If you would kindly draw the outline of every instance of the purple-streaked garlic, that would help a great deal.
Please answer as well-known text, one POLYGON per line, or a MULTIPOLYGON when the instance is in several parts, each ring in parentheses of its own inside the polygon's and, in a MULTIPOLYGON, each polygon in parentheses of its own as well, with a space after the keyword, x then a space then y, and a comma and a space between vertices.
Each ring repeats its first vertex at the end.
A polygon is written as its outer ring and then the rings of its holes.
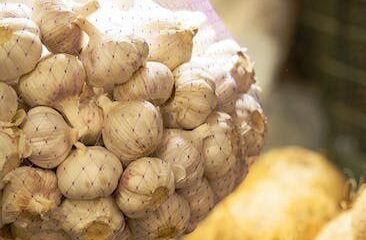
POLYGON ((264 145, 264 141, 267 130, 267 122, 266 117, 263 112, 261 105, 257 102, 255 98, 248 94, 242 94, 239 98, 236 103, 236 109, 233 120, 234 120, 236 127, 236 131, 238 135, 239 141, 239 147, 241 156, 245 158, 251 156, 255 156, 259 154, 264 145))
POLYGON ((196 228, 197 224, 205 218, 213 208, 215 203, 214 202, 214 194, 207 180, 204 178, 193 185, 189 187, 177 190, 177 193, 185 199, 189 204, 191 214, 189 224, 186 230, 186 233, 190 233, 196 228))
POLYGON ((104 147, 96 146, 87 147, 80 143, 76 144, 76 150, 72 151, 65 161, 61 163, 57 169, 58 187, 64 196, 71 199, 94 199, 100 197, 106 197, 112 194, 112 192, 116 189, 118 182, 123 170, 121 163, 117 157, 106 149, 104 147))
POLYGON ((42 44, 39 35, 39 27, 32 21, 25 18, 0 18, 0 47, 3 51, 0 51, 0 81, 7 82, 12 82, 21 76, 33 70, 41 57, 42 49, 42 44))
POLYGON ((189 224, 190 214, 190 210, 188 202, 183 198, 177 194, 174 194, 156 210, 152 212, 150 212, 142 218, 132 219, 128 219, 128 224, 136 240, 140 240, 167 239, 173 239, 182 235, 187 228, 189 224))
POLYGON ((234 167, 227 172, 227 174, 219 178, 209 180, 209 184, 214 193, 215 199, 215 204, 219 202, 227 196, 234 190, 236 181, 236 176, 234 167))
POLYGON ((87 126, 80 114, 79 105, 79 96, 85 81, 86 76, 84 68, 81 62, 75 56, 67 54, 58 54, 54 55, 51 55, 41 60, 34 71, 26 75, 22 76, 19 82, 19 91, 21 96, 25 101, 29 105, 32 107, 40 105, 49 106, 55 108, 64 114, 73 127, 75 127, 79 132, 79 136, 82 137, 87 130, 87 126))
POLYGON ((133 101, 121 103, 122 102, 112 102, 107 96, 100 96, 97 103, 104 109, 104 125, 102 133, 103 141, 106 148, 116 155, 123 163, 126 166, 132 161, 141 157, 150 155, 156 148, 160 142, 163 134, 163 122, 159 111, 152 103, 145 101, 133 101))
POLYGON ((121 85, 116 86, 114 89, 114 99, 123 102, 123 101, 142 100, 146 100, 151 102, 155 105, 161 105, 165 103, 171 96, 174 84, 174 78, 172 73, 168 67, 163 64, 156 62, 147 62, 145 66, 139 69, 129 81, 121 85))
POLYGON ((228 114, 219 112, 214 112, 208 117, 207 122, 209 126, 209 136, 203 140, 203 153, 202 151, 204 162, 205 176, 209 179, 214 179, 222 177, 227 174, 228 171, 235 166, 237 160, 236 155, 233 148, 233 144, 234 127, 231 118, 228 114))
POLYGON ((30 148, 26 142, 25 137, 23 133, 19 131, 15 131, 11 129, 0 129, 0 189, 4 188, 4 184, 3 180, 5 176, 13 170, 19 167, 22 161, 22 159, 28 157, 31 153, 30 148))
POLYGON ((168 162, 175 167, 175 184, 176 188, 188 187, 201 179, 204 173, 204 166, 202 154, 202 141, 207 133, 207 124, 192 131, 186 131, 174 129, 165 129, 162 140, 155 153, 155 155, 163 160, 168 162))
POLYGON ((175 89, 172 98, 163 106, 162 111, 165 125, 170 128, 176 128, 193 129, 202 124, 216 107, 217 103, 217 98, 215 94, 215 84, 213 81, 212 77, 197 64, 191 63, 186 63, 175 69, 173 73, 175 80, 175 89))
POLYGON ((144 40, 133 35, 125 35, 122 31, 114 30, 110 30, 103 32, 100 31, 85 18, 78 18, 75 22, 89 37, 88 45, 82 49, 80 56, 81 60, 84 64, 87 75, 88 84, 95 87, 103 87, 107 89, 111 88, 116 84, 121 84, 127 82, 133 75, 145 62, 148 55, 149 49, 148 45, 144 40))
POLYGON ((10 86, 2 82, 0 82, 0 122, 11 122, 17 111, 18 107, 18 98, 17 94, 14 89, 10 86))
POLYGON ((60 163, 64 161, 69 154, 74 143, 77 143, 78 134, 76 130, 71 128, 57 111, 51 108, 42 106, 33 108, 28 112, 27 117, 22 126, 22 130, 26 136, 26 139, 33 153, 29 157, 30 161, 40 167, 49 169, 57 167, 60 163))
POLYGON ((78 54, 82 46, 82 30, 76 25, 72 22, 78 17, 85 17, 97 10, 99 6, 98 1, 91 1, 82 6, 73 6, 68 3, 61 0, 35 0, 33 3, 33 11, 32 18, 40 27, 43 42, 50 51, 54 53, 66 53, 76 55, 78 54))
POLYGON ((100 198, 93 200, 75 200, 65 199, 59 208, 56 209, 52 214, 54 219, 59 222, 59 226, 73 239, 83 240, 110 239, 125 225, 124 217, 112 197, 108 197, 106 198, 100 198))
POLYGON ((21 3, 14 3, 7 2, 3 3, 0 3, 0 19, 3 18, 25 18, 30 19, 32 10, 26 5, 21 3))
POLYGON ((126 223, 120 230, 107 240, 132 240, 134 239, 132 235, 131 231, 126 223))
POLYGON ((169 163, 157 158, 141 158, 129 164, 122 176, 116 192, 116 202, 125 215, 131 218, 140 218, 146 215, 149 211, 153 211, 160 207, 174 192, 175 188, 174 183, 174 177, 173 170, 170 163, 169 163))
POLYGON ((61 200, 61 193, 57 187, 57 179, 55 173, 51 171, 28 167, 19 167, 4 177, 3 181, 5 185, 3 192, 2 203, 2 217, 3 223, 8 224, 14 222, 23 217, 41 217, 47 214, 58 206, 61 200))

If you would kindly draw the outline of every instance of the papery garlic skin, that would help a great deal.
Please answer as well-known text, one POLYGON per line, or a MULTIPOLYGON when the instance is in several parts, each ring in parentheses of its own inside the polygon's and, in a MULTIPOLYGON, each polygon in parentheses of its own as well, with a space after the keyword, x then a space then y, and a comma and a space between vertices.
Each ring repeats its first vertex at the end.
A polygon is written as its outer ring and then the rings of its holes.
POLYGON ((166 65, 156 62, 147 62, 146 65, 138 70, 129 81, 121 85, 116 86, 114 89, 114 99, 123 102, 123 101, 142 100, 146 100, 151 102, 155 105, 161 105, 167 101, 171 96, 174 84, 174 78, 172 73, 166 65))
POLYGON ((59 222, 59 226, 74 239, 82 240, 109 239, 115 235, 125 224, 123 215, 118 208, 112 197, 100 198, 93 200, 75 200, 65 199, 59 208, 53 212, 53 218, 59 222))
POLYGON ((61 194, 57 187, 57 182, 56 175, 51 171, 28 167, 19 167, 7 175, 3 180, 5 184, 2 201, 2 221, 7 224, 14 222, 19 218, 23 216, 43 216, 58 206, 61 200, 61 194))
POLYGON ((0 19, 3 18, 25 18, 30 19, 32 10, 26 5, 21 3, 12 3, 9 2, 5 3, 0 3, 0 19))
POLYGON ((173 170, 169 163, 157 158, 141 158, 130 163, 123 174, 116 192, 116 202, 125 215, 131 218, 140 218, 147 214, 148 211, 153 211, 160 207, 174 192, 175 188, 174 183, 174 177, 173 170))
POLYGON ((132 235, 131 231, 126 223, 122 228, 111 237, 107 239, 110 240, 132 240, 134 239, 132 235))
POLYGON ((14 89, 10 86, 2 82, 0 82, 0 121, 7 122, 11 122, 17 111, 18 105, 18 98, 17 94, 14 89))
POLYGON ((227 196, 233 191, 235 187, 236 179, 235 169, 233 168, 231 169, 230 169, 228 173, 222 177, 214 179, 209 180, 209 184, 214 193, 215 197, 215 205, 227 196))
POLYGON ((103 109, 105 114, 104 121, 104 126, 102 133, 103 141, 107 149, 116 155, 123 163, 126 166, 132 161, 141 157, 150 155, 157 147, 162 137, 163 131, 163 122, 159 111, 152 103, 145 101, 134 101, 122 103, 118 102, 112 103, 107 97, 103 96, 98 99, 98 103, 103 109))
POLYGON ((148 240, 159 239, 170 239, 178 237, 182 235, 187 227, 189 223, 190 215, 190 210, 188 202, 177 194, 173 194, 168 200, 161 205, 161 207, 154 211, 149 213, 142 218, 132 219, 128 219, 128 224, 136 240, 144 239, 148 240))
POLYGON ((68 157, 57 169, 58 187, 64 196, 71 199, 94 199, 100 197, 106 197, 112 194, 112 192, 116 189, 118 182, 123 170, 122 165, 118 158, 113 154, 103 147, 97 146, 87 147, 78 142, 76 145, 77 149, 72 151, 68 157))
POLYGON ((77 131, 69 126, 58 112, 50 107, 34 107, 28 112, 27 117, 22 127, 22 129, 26 137, 27 142, 30 146, 32 153, 29 158, 30 161, 40 167, 49 169, 57 167, 60 163, 64 161, 69 154, 73 145, 77 141, 78 135, 77 131))
POLYGON ((189 203, 190 209, 191 214, 189 224, 186 230, 186 233, 190 233, 195 229, 199 222, 203 220, 209 213, 213 209, 214 205, 214 193, 206 179, 202 179, 195 184, 187 188, 180 189, 176 192, 185 199, 189 203))
POLYGON ((0 47, 4 50, 0 52, 0 81, 6 82, 10 82, 33 70, 41 56, 42 50, 42 44, 39 35, 39 27, 32 21, 25 18, 0 18, 0 47))
POLYGON ((133 35, 125 35, 122 31, 116 30, 109 30, 102 33, 86 19, 80 18, 74 22, 84 31, 89 35, 89 42, 87 46, 82 49, 80 56, 81 60, 84 64, 87 75, 87 80, 89 85, 96 87, 112 88, 116 84, 121 84, 127 82, 132 76, 145 62, 148 55, 149 49, 147 44, 144 40, 133 35))
POLYGON ((66 53, 76 55, 78 54, 82 46, 82 30, 72 22, 79 16, 86 16, 95 11, 99 6, 96 1, 92 1, 79 8, 75 6, 69 5, 65 2, 61 0, 35 0, 33 3, 33 11, 32 18, 40 27, 43 42, 52 53, 66 53))
POLYGON ((80 141, 87 145, 93 145, 97 143, 101 137, 102 130, 103 126, 104 116, 103 111, 96 103, 96 99, 93 97, 80 102, 79 108, 81 117, 82 117, 87 126, 87 130, 84 135, 83 135, 79 141, 80 141))
POLYGON ((175 80, 175 91, 171 99, 163 106, 162 111, 165 126, 169 128, 175 128, 192 129, 202 124, 216 107, 217 103, 217 98, 215 94, 215 85, 211 76, 197 64, 193 63, 186 63, 175 69, 173 73, 175 80))

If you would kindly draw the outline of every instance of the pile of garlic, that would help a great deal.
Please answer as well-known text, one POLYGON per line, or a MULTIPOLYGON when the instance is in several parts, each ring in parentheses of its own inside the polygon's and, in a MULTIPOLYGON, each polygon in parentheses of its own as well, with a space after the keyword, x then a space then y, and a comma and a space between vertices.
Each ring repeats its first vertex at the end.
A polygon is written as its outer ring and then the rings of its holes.
POLYGON ((266 119, 258 98, 259 88, 256 84, 253 64, 245 51, 232 40, 211 41, 215 34, 203 13, 197 12, 168 10, 149 0, 134 0, 129 9, 122 11, 102 0, 82 3, 58 0, 34 0, 31 7, 20 3, 0 3, 0 235, 8 231, 9 239, 30 240, 41 239, 72 240, 173 239, 193 231, 199 222, 206 217, 215 205, 229 194, 245 177, 249 164, 255 160, 263 146, 267 127, 266 119), (210 44, 206 42, 210 35, 210 44))

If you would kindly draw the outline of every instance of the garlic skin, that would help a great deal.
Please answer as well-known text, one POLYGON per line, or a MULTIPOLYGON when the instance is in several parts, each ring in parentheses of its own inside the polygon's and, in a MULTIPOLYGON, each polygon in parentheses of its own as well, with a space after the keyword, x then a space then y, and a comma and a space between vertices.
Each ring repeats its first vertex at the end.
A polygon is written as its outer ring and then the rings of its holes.
POLYGON ((26 136, 26 140, 32 151, 32 153, 29 158, 30 161, 40 167, 50 169, 57 167, 60 163, 64 161, 69 154, 74 143, 77 143, 78 134, 76 130, 71 128, 57 111, 51 108, 42 106, 33 108, 28 112, 27 117, 21 128, 26 136))
POLYGON ((256 82, 254 67, 254 64, 245 50, 240 50, 234 55, 233 55, 228 64, 227 69, 229 69, 231 75, 235 80, 237 84, 239 91, 239 92, 244 93, 248 92, 252 84, 255 84, 256 82))
POLYGON ((129 81, 121 85, 116 86, 114 89, 114 99, 120 101, 145 100, 149 101, 158 106, 164 104, 171 96, 174 84, 174 78, 172 73, 166 65, 156 62, 147 62, 146 65, 138 70, 129 81))
POLYGON ((214 43, 207 48, 204 55, 210 57, 216 57, 227 58, 232 56, 241 49, 238 43, 235 41, 231 39, 225 39, 214 43))
POLYGON ((231 168, 227 174, 220 178, 213 179, 209 180, 209 184, 214 193, 215 198, 215 205, 227 196, 233 191, 235 187, 236 179, 235 169, 231 168))
POLYGON ((17 111, 18 107, 18 98, 17 94, 14 89, 10 86, 2 82, 0 82, 0 121, 7 122, 11 122, 17 111))
POLYGON ((41 56, 42 50, 42 44, 39 35, 39 27, 32 21, 25 18, 0 18, 0 47, 4 50, 0 52, 0 81, 7 82, 11 82, 23 75, 33 70, 41 56))
POLYGON ((174 175, 170 164, 158 158, 141 158, 134 161, 128 166, 123 174, 118 186, 116 193, 116 202, 125 215, 131 218, 140 218, 148 214, 148 211, 153 211, 160 207, 174 192, 175 188, 174 183, 174 175))
POLYGON ((77 17, 81 16, 85 17, 97 10, 99 6, 98 1, 91 1, 83 6, 78 7, 69 5, 65 2, 61 0, 35 0, 33 3, 33 11, 32 18, 40 27, 43 42, 52 53, 66 53, 74 55, 78 54, 82 46, 82 32, 80 28, 72 23, 77 17))
POLYGON ((243 159, 237 159, 236 164, 235 168, 234 166, 235 180, 235 187, 239 186, 242 182, 246 176, 248 172, 249 164, 243 159))
POLYGON ((195 36, 193 40, 193 44, 192 57, 193 58, 201 56, 205 54, 207 50, 207 48, 216 42, 217 36, 216 32, 212 26, 205 25, 199 29, 198 33, 195 36))
POLYGON ((115 235, 125 224, 123 215, 118 208, 112 197, 108 197, 106 198, 100 198, 93 200, 75 200, 65 199, 59 208, 56 209, 52 214, 54 219, 58 221, 59 225, 72 239, 85 240, 109 239, 115 235))
POLYGON ((172 97, 162 108, 164 123, 168 128, 174 128, 193 129, 202 124, 216 107, 217 103, 217 98, 215 94, 215 84, 213 81, 212 77, 197 64, 193 63, 186 63, 175 69, 173 73, 175 80, 175 91, 172 97))
POLYGON ((149 213, 142 218, 134 219, 128 219, 127 222, 136 240, 140 240, 144 239, 148 240, 159 239, 173 239, 182 235, 187 227, 189 223, 190 215, 190 209, 188 203, 185 199, 181 197, 177 194, 173 194, 168 200, 161 205, 161 207, 154 211, 149 213))
POLYGON ((112 88, 116 84, 122 84, 128 81, 132 76, 145 62, 148 55, 149 49, 147 44, 144 40, 133 35, 125 35, 122 31, 114 30, 109 30, 102 33, 85 18, 78 18, 75 22, 89 37, 89 42, 87 46, 82 49, 80 56, 81 60, 84 64, 87 75, 88 84, 94 87, 112 88))
POLYGON ((51 55, 41 60, 34 71, 21 77, 19 83, 19 91, 21 96, 27 104, 33 107, 41 105, 48 106, 55 108, 64 114, 73 127, 75 127, 79 132, 79 136, 82 137, 87 130, 87 126, 80 114, 79 105, 79 96, 85 81, 86 76, 84 68, 81 62, 74 56, 66 54, 58 54, 54 55, 51 55))
POLYGON ((87 126, 87 130, 83 136, 81 137, 79 141, 87 145, 94 145, 98 142, 101 137, 102 130, 103 126, 104 117, 103 110, 97 105, 95 97, 92 97, 80 102, 79 108, 80 114, 87 126))
POLYGON ((133 240, 132 234, 127 224, 125 225, 116 233, 114 233, 116 234, 107 240, 133 240))
POLYGON ((32 10, 26 5, 21 3, 13 3, 7 2, 9 3, 0 3, 0 19, 3 18, 25 18, 30 19, 32 10))
POLYGON ((189 224, 185 232, 186 233, 190 233, 195 229, 199 222, 203 220, 209 213, 213 209, 214 205, 214 194, 207 180, 204 178, 195 184, 190 187, 181 189, 176 192, 185 199, 189 204, 191 216, 189 222, 189 224))
POLYGON ((231 114, 235 112, 235 105, 238 98, 238 87, 235 81, 231 76, 230 74, 226 73, 225 72, 221 79, 220 77, 215 79, 216 89, 215 93, 216 93, 218 100, 217 108, 219 111, 231 114))
POLYGON ((107 96, 101 96, 98 100, 98 104, 103 108, 105 116, 102 133, 103 141, 107 149, 116 155, 123 163, 125 167, 132 161, 141 157, 150 155, 156 148, 160 142, 163 134, 163 122, 159 111, 152 103, 145 101, 133 101, 121 103, 119 102, 112 102, 107 96))
POLYGON ((76 147, 67 158, 57 169, 58 187, 64 196, 70 199, 85 199, 89 200, 101 197, 106 197, 112 194, 112 192, 116 189, 118 182, 123 170, 121 163, 117 157, 103 147, 97 146, 87 147, 80 143, 76 143, 76 147))
POLYGON ((5 185, 3 192, 2 205, 2 217, 3 223, 8 224, 14 222, 23 216, 32 216, 36 217, 44 215, 58 206, 61 200, 61 194, 57 187, 57 182, 56 175, 51 171, 28 167, 19 167, 4 177, 3 181, 5 185))

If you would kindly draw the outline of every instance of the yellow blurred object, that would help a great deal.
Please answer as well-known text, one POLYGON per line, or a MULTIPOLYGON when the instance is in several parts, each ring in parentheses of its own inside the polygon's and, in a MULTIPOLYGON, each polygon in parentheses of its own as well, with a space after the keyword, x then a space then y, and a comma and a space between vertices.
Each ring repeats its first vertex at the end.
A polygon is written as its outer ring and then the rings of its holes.
POLYGON ((352 219, 350 210, 348 210, 335 218, 327 224, 324 227, 316 238, 315 240, 353 240, 352 230, 351 225, 351 219, 352 219))
POLYGON ((240 185, 236 191, 215 208, 212 214, 191 234, 184 239, 188 240, 258 240, 312 240, 325 223, 340 212, 339 204, 343 197, 344 179, 341 173, 321 155, 298 147, 288 147, 283 149, 273 150, 263 156, 251 168, 245 181, 240 185))

